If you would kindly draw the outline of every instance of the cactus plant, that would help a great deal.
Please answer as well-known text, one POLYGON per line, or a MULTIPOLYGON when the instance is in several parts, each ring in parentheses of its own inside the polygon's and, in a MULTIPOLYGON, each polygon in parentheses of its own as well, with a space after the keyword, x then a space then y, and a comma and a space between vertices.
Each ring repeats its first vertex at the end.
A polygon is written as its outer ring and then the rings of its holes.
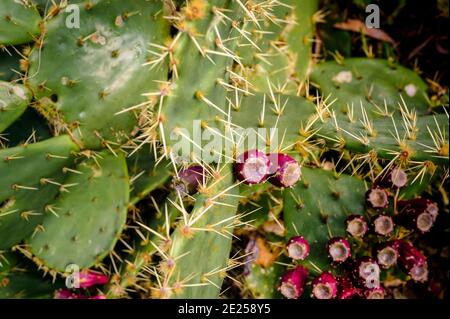
MULTIPOLYGON (((42 297, 64 299, 147 298, 218 298, 229 291, 239 291, 239 297, 272 298, 366 299, 391 297, 391 289, 383 283, 391 276, 424 283, 433 271, 421 246, 422 234, 432 233, 449 197, 443 186, 448 178, 448 106, 438 107, 429 85, 419 74, 389 59, 366 57, 345 58, 335 53, 335 62, 318 59, 315 26, 325 18, 317 0, 294 1, 236 0, 138 0, 22 1, 5 0, 0 3, 0 80, 0 297, 42 297), (67 27, 69 3, 80 15, 80 27, 67 27), (73 265, 81 279, 79 287, 68 286, 73 265), (17 265, 25 265, 26 272, 20 273, 17 265), (51 274, 54 284, 41 276, 51 274)), ((434 90, 438 83, 428 81, 434 90)))

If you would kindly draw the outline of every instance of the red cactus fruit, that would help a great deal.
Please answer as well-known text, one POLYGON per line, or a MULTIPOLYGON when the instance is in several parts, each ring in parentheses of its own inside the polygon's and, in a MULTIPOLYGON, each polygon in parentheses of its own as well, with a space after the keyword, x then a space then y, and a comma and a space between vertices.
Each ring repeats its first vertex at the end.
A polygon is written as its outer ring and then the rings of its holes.
POLYGON ((302 236, 294 236, 289 239, 287 246, 286 246, 289 257, 295 260, 303 260, 309 255, 310 251, 310 247, 308 241, 302 236))
POLYGON ((268 154, 270 161, 270 165, 269 174, 274 174, 269 177, 269 182, 278 187, 292 187, 300 180, 301 176, 301 170, 300 166, 296 160, 290 156, 285 154, 277 153, 268 154))
POLYGON ((95 300, 102 299, 106 299, 106 296, 102 295, 96 295, 89 297, 84 295, 73 293, 72 291, 65 289, 60 289, 54 292, 54 299, 90 299, 95 300))
POLYGON ((356 288, 348 277, 338 277, 337 280, 338 286, 338 290, 337 299, 356 299, 360 297, 361 296, 360 289, 356 288))
POLYGON ((359 215, 351 215, 345 220, 346 226, 346 230, 352 237, 359 238, 363 237, 366 233, 368 229, 368 226, 366 221, 363 216, 359 215))
POLYGON ((402 169, 398 167, 393 167, 377 179, 374 183, 374 185, 387 188, 400 188, 406 185, 408 180, 406 172, 402 169))
POLYGON ((235 168, 238 179, 242 181, 247 184, 256 184, 261 183, 265 181, 269 173, 270 165, 270 161, 268 157, 262 152, 257 150, 250 150, 243 153, 237 158, 237 162, 235 168))
POLYGON ((203 167, 199 165, 193 165, 183 170, 178 173, 178 178, 174 184, 175 189, 183 195, 192 194, 196 193, 203 180, 205 172, 203 167))
POLYGON ((389 204, 389 199, 388 197, 389 195, 386 189, 377 186, 370 188, 366 193, 366 202, 368 206, 368 207, 376 209, 382 209, 386 208, 389 204))
POLYGON ((411 244, 402 240, 395 241, 395 246, 399 253, 399 264, 402 269, 411 276, 412 279, 417 282, 424 282, 428 280, 428 266, 426 257, 422 253, 422 252, 411 244))
POLYGON ((342 263, 346 261, 351 255, 351 251, 350 246, 348 240, 342 237, 332 237, 328 242, 327 248, 329 257, 331 258, 333 262, 338 263, 342 263))
POLYGON ((380 287, 369 289, 365 289, 364 292, 364 297, 367 299, 384 299, 386 294, 386 292, 384 288, 380 286, 380 287))
POLYGON ((401 225, 408 229, 415 230, 421 233, 425 233, 429 231, 433 226, 438 214, 438 207, 435 203, 430 200, 422 198, 412 199, 414 200, 404 201, 398 201, 398 208, 399 212, 400 212, 396 218, 396 222, 401 225))
POLYGON ((389 216, 384 214, 380 214, 373 219, 373 230, 375 234, 382 236, 388 236, 393 232, 395 224, 394 223, 393 219, 389 216))
POLYGON ((336 279, 331 273, 327 272, 323 272, 319 277, 315 278, 312 282, 312 294, 315 298, 320 299, 332 299, 336 298, 338 290, 338 284, 336 279))
POLYGON ((380 283, 379 279, 380 273, 380 269, 378 264, 372 258, 368 257, 362 257, 354 262, 352 273, 355 284, 360 287, 364 288, 368 288, 370 289, 379 287, 380 283))
POLYGON ((69 290, 64 289, 60 289, 56 291, 55 290, 54 299, 86 299, 84 296, 80 295, 74 293, 69 290))
POLYGON ((90 270, 88 270, 80 272, 80 288, 87 288, 96 285, 103 285, 107 284, 109 280, 108 276, 105 275, 99 272, 94 271, 90 270))
POLYGON ((379 245, 376 249, 376 255, 378 264, 384 268, 389 268, 395 265, 397 262, 399 255, 395 242, 389 242, 379 245))
POLYGON ((308 270, 302 266, 297 266, 297 267, 285 273, 281 278, 281 283, 279 287, 279 290, 283 296, 289 299, 298 299, 302 295, 308 274, 308 270))

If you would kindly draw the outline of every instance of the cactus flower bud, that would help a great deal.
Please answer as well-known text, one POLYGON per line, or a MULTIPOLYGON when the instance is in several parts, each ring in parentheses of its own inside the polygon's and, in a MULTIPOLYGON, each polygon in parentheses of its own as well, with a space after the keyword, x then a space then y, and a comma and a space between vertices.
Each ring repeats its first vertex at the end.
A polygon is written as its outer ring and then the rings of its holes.
POLYGON ((348 240, 342 237, 334 237, 329 240, 327 247, 329 257, 331 258, 333 262, 338 263, 342 263, 346 261, 351 255, 351 251, 350 246, 348 240))
POLYGON ((309 255, 310 251, 310 247, 308 241, 302 236, 294 236, 289 239, 287 246, 286 246, 288 254, 289 257, 295 260, 303 260, 309 255))
POLYGON ((301 170, 300 166, 297 161, 290 156, 285 154, 277 153, 268 154, 270 161, 270 166, 269 173, 272 174, 269 179, 269 182, 278 187, 290 187, 296 184, 300 180, 301 176, 301 170))
POLYGON ((302 266, 297 266, 297 267, 285 273, 281 278, 281 284, 279 290, 283 296, 289 299, 298 299, 302 295, 308 274, 308 270, 302 266))
POLYGON ((338 289, 337 288, 337 281, 335 277, 331 273, 327 272, 323 272, 319 277, 315 278, 312 282, 312 294, 315 298, 320 299, 332 299, 336 298, 338 289))
POLYGON ((262 152, 257 150, 252 150, 245 152, 238 157, 235 169, 236 169, 237 178, 247 184, 256 184, 261 183, 265 181, 269 173, 270 165, 270 161, 268 157, 262 152))
POLYGON ((359 238, 363 237, 366 233, 368 229, 368 225, 363 216, 357 215, 351 215, 345 220, 346 226, 346 230, 352 237, 359 238))

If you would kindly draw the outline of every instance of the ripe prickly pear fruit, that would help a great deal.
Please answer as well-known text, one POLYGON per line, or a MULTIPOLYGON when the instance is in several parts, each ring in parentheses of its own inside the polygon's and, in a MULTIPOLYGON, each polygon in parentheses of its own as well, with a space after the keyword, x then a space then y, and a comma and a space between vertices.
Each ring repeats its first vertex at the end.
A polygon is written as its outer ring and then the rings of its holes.
POLYGON ((417 282, 424 282, 428 280, 428 266, 426 257, 415 247, 411 244, 407 242, 398 239, 395 243, 399 253, 399 264, 402 269, 411 276, 412 279, 417 282))
POLYGON ((386 188, 393 188, 395 189, 400 188, 406 185, 408 180, 406 172, 402 169, 398 167, 393 167, 374 182, 374 186, 375 185, 386 188))
POLYGON ((69 290, 64 289, 60 289, 56 291, 54 295, 54 299, 84 299, 82 295, 79 295, 74 293, 69 290))
POLYGON ((312 294, 315 298, 320 299, 332 299, 336 298, 338 290, 337 286, 338 286, 336 278, 332 274, 328 272, 323 272, 319 277, 315 278, 312 282, 312 294))
POLYGON ((337 298, 340 299, 355 299, 360 297, 360 289, 354 286, 350 279, 346 277, 340 277, 337 279, 338 285, 338 293, 337 298))
POLYGON ((334 237, 329 240, 327 247, 328 253, 328 254, 331 259, 334 263, 342 263, 346 261, 351 255, 351 249, 348 240, 342 237, 334 237))
POLYGON ((386 208, 389 204, 388 191, 387 193, 386 189, 376 186, 369 189, 366 193, 366 202, 368 206, 368 207, 376 209, 382 209, 386 208))
POLYGON ((352 273, 355 284, 360 287, 364 288, 368 288, 370 289, 379 287, 379 280, 380 270, 379 266, 376 261, 371 258, 366 256, 359 259, 355 261, 353 266, 352 273))
POLYGON ((108 283, 109 281, 109 277, 99 272, 94 271, 90 270, 85 270, 87 271, 82 271, 80 274, 80 288, 87 288, 96 285, 104 285, 108 283))
POLYGON ((373 219, 373 232, 378 235, 383 236, 388 236, 393 232, 395 224, 394 223, 393 219, 389 216, 384 214, 380 214, 373 219))
POLYGON ((363 216, 357 215, 351 215, 345 220, 346 225, 346 229, 347 233, 356 238, 361 238, 365 235, 368 230, 368 226, 366 221, 363 216))
POLYGON ((308 274, 308 270, 302 266, 297 266, 297 267, 285 273, 281 278, 281 282, 279 290, 283 296, 289 299, 298 299, 302 295, 308 274))
POLYGON ((310 246, 307 240, 302 236, 294 236, 290 238, 286 247, 288 254, 289 257, 295 260, 303 260, 309 255, 310 251, 310 246))
POLYGON ((256 184, 261 183, 265 181, 269 173, 270 165, 270 161, 268 157, 262 152, 258 150, 249 150, 240 155, 237 159, 236 169, 236 173, 239 180, 247 184, 256 184))
POLYGON ((192 194, 196 193, 204 178, 205 171, 203 167, 199 165, 193 165, 183 170, 178 173, 178 178, 174 185, 175 189, 183 195, 192 194))
POLYGON ((438 209, 437 204, 427 199, 421 198, 411 200, 407 201, 399 201, 398 204, 399 215, 396 218, 396 222, 404 227, 412 230, 416 230, 421 233, 425 233, 429 231, 433 226, 438 214, 438 209))
POLYGON ((292 187, 300 180, 301 176, 301 170, 300 166, 297 161, 290 156, 285 154, 277 153, 267 154, 270 160, 270 164, 269 173, 272 174, 269 179, 269 182, 278 187, 292 187))
POLYGON ((380 286, 380 287, 369 289, 364 290, 364 297, 367 299, 384 299, 385 297, 386 292, 384 288, 380 286))
POLYGON ((389 268, 395 265, 397 262, 399 255, 395 242, 388 242, 380 245, 376 249, 376 256, 378 264, 384 268, 389 268))
POLYGON ((54 299, 90 299, 95 300, 102 299, 106 299, 106 296, 102 295, 96 295, 89 297, 84 295, 73 293, 72 291, 64 289, 60 289, 56 291, 54 295, 54 299))

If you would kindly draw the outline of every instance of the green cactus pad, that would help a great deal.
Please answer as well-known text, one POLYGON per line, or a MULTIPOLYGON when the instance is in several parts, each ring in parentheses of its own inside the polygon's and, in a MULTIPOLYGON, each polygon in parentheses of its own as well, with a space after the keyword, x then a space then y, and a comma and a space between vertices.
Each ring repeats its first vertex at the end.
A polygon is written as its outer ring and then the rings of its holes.
POLYGON ((19 77, 15 71, 19 71, 20 67, 20 57, 15 50, 10 47, 6 47, 2 49, 0 46, 0 81, 10 81, 19 77))
MULTIPOLYGON (((256 94, 253 96, 248 96, 241 99, 240 109, 231 111, 231 122, 238 127, 245 129, 264 129, 259 135, 258 143, 263 144, 259 148, 263 149, 264 145, 270 141, 271 128, 277 128, 278 135, 272 135, 272 141, 271 146, 266 145, 268 151, 272 146, 272 151, 277 146, 281 149, 292 149, 296 143, 304 139, 300 133, 302 128, 306 129, 309 118, 314 114, 315 110, 314 104, 301 97, 285 95, 275 95, 276 106, 270 95, 260 94, 256 94), (263 134, 264 130, 267 134, 263 134)), ((246 139, 243 143, 248 143, 248 149, 257 146, 250 143, 250 140, 246 139)))
POLYGON ((3 144, 8 147, 14 147, 26 143, 31 137, 31 140, 38 142, 51 138, 52 134, 49 127, 43 118, 32 108, 28 107, 22 115, 4 131, 3 131, 2 135, 5 139, 3 144))
POLYGON ((48 299, 53 298, 54 292, 57 289, 62 288, 61 282, 52 283, 51 278, 44 278, 40 275, 22 258, 16 254, 7 253, 5 254, 0 254, 0 299, 48 299))
POLYGON ((35 7, 27 1, 7 0, 2 0, 0 3, 0 44, 9 45, 15 45, 30 42, 40 33, 39 25, 41 21, 41 17, 35 7))
POLYGON ((42 142, 0 150, 0 176, 2 177, 0 181, 0 203, 12 196, 16 196, 22 192, 27 192, 34 191, 26 188, 32 188, 41 183, 41 178, 48 178, 54 173, 60 171, 63 167, 68 166, 72 162, 71 153, 78 150, 78 149, 68 136, 59 136, 42 142))
MULTIPOLYGON (((47 208, 51 202, 59 192, 59 186, 47 183, 44 185, 37 185, 38 191, 21 192, 16 196, 9 198, 4 205, 0 207, 0 249, 7 249, 27 238, 28 236, 32 235, 34 231, 39 231, 36 227, 41 223, 45 215, 50 213, 47 208)), ((52 182, 62 184, 64 175, 61 171, 59 174, 54 173, 50 178, 52 182)))
POLYGON ((39 100, 35 107, 59 130, 68 130, 88 148, 97 148, 107 146, 114 147, 132 137, 132 132, 137 124, 136 115, 131 111, 118 114, 119 112, 147 101, 141 94, 158 89, 157 80, 166 80, 167 73, 165 64, 151 70, 143 65, 149 58, 149 43, 163 43, 168 35, 169 27, 163 18, 162 5, 160 1, 142 1, 138 0, 124 1, 103 0, 89 7, 79 4, 80 18, 80 28, 67 28, 65 24, 69 13, 63 12, 46 23, 47 30, 42 50, 35 49, 30 56, 29 82, 39 100))
POLYGON ((251 34, 250 38, 254 44, 250 43, 248 39, 242 38, 236 51, 242 58, 246 70, 240 73, 252 84, 254 91, 269 92, 268 79, 273 87, 272 89, 281 91, 285 94, 296 94, 299 89, 298 87, 306 78, 312 59, 312 41, 314 34, 314 25, 312 16, 317 9, 317 0, 307 0, 299 2, 295 0, 288 0, 281 3, 273 3, 269 11, 272 19, 266 19, 259 27, 248 23, 246 31, 251 34))
POLYGON ((388 112, 394 112, 398 110, 398 103, 403 104, 402 97, 408 109, 415 109, 418 114, 426 114, 430 105, 427 100, 427 85, 415 72, 383 59, 355 58, 348 58, 341 64, 334 62, 327 62, 317 65, 311 74, 311 82, 318 85, 324 97, 331 96, 328 101, 338 100, 332 105, 338 116, 348 114, 347 104, 351 108, 352 104, 355 116, 362 117, 361 102, 369 117, 379 117, 378 113, 385 111, 385 101, 388 112))
POLYGON ((63 168, 71 165, 73 159, 71 153, 78 149, 67 136, 61 136, 38 143, 6 149, 0 151, 0 174, 1 178, 0 203, 0 249, 6 249, 21 241, 31 234, 42 220, 49 202, 55 197, 63 183, 63 168))
POLYGON ((58 216, 47 214, 44 219, 43 224, 44 231, 37 234, 28 241, 33 253, 48 267, 62 272, 70 264, 77 264, 80 268, 89 267, 101 261, 113 248, 125 224, 129 193, 128 179, 125 159, 121 156, 116 157, 105 151, 98 153, 98 158, 86 160, 77 165, 76 170, 80 173, 70 173, 64 183, 74 185, 68 192, 61 192, 52 203, 58 216))
POLYGON ((144 147, 135 153, 130 157, 127 158, 127 165, 131 183, 130 203, 135 204, 155 189, 161 186, 170 178, 171 174, 172 164, 167 161, 162 161, 155 166, 154 154, 150 152, 149 148, 144 146, 144 147))
POLYGON ((339 148, 344 147, 349 150, 356 153, 367 153, 373 149, 379 158, 391 159, 395 157, 406 160, 414 160, 423 162, 428 160, 448 167, 448 116, 444 114, 421 116, 417 117, 415 122, 401 116, 386 117, 370 121, 370 131, 360 118, 351 123, 347 118, 328 119, 325 124, 320 123, 316 126, 320 129, 318 136, 322 137, 328 144, 339 148))
POLYGON ((279 279, 282 274, 283 268, 281 265, 276 265, 266 268, 264 268, 256 264, 252 263, 249 267, 249 274, 245 278, 245 282, 246 286, 251 293, 253 298, 260 299, 279 299, 281 296, 277 289, 279 283, 279 279))
POLYGON ((17 84, 13 84, 6 82, 0 81, 0 133, 2 132, 18 118, 24 112, 28 105, 31 99, 31 92, 24 86, 17 84))
POLYGON ((311 267, 310 261, 323 270, 330 269, 330 262, 328 258, 326 245, 331 236, 345 236, 345 219, 352 214, 360 215, 364 213, 365 194, 366 190, 364 182, 355 177, 341 175, 337 179, 333 173, 324 170, 308 168, 302 168, 303 179, 293 188, 284 190, 284 219, 288 234, 287 238, 300 234, 308 240, 311 249, 310 254, 305 261, 305 266, 311 267))
MULTIPOLYGON (((185 287, 179 292, 172 295, 172 298, 218 298, 223 279, 222 274, 218 271, 228 266, 228 260, 231 248, 231 235, 219 234, 217 232, 201 230, 194 230, 192 239, 183 234, 183 226, 177 228, 172 236, 172 245, 170 251, 170 255, 174 260, 180 257, 176 261, 172 276, 170 278, 170 284, 174 284, 179 280, 181 281, 192 276, 191 280, 185 284, 208 284, 205 286, 195 287, 185 287)), ((196 228, 207 228, 215 224, 227 219, 230 221, 218 226, 218 232, 230 222, 236 213, 238 202, 238 198, 234 196, 238 191, 237 187, 233 187, 228 191, 226 195, 217 200, 225 205, 221 205, 215 204, 192 226, 196 228)), ((211 196, 214 196, 233 185, 233 177, 231 165, 226 165, 221 171, 222 179, 214 185, 211 191, 211 196)), ((208 197, 204 195, 198 196, 193 210, 190 214, 190 216, 201 213, 207 203, 208 197)), ((228 229, 229 233, 234 230, 228 229)))
POLYGON ((206 49, 217 52, 224 53, 217 45, 219 39, 215 30, 219 32, 221 39, 229 50, 234 51, 237 42, 233 37, 238 36, 236 31, 232 30, 231 23, 227 20, 212 12, 211 8, 225 8, 227 16, 238 22, 242 17, 243 13, 236 2, 231 2, 223 0, 213 0, 206 4, 205 17, 197 21, 190 21, 187 25, 188 31, 195 36, 191 37, 188 32, 182 32, 173 50, 174 58, 177 63, 176 68, 178 76, 171 87, 168 96, 164 98, 164 104, 161 109, 159 133, 166 145, 170 147, 178 143, 182 137, 177 131, 181 129, 192 133, 194 125, 193 121, 198 120, 211 127, 217 127, 215 122, 216 116, 223 117, 226 113, 226 95, 227 89, 220 84, 219 80, 228 83, 229 74, 225 71, 233 65, 232 57, 207 52, 207 57, 202 55, 198 48, 197 44, 206 49))

